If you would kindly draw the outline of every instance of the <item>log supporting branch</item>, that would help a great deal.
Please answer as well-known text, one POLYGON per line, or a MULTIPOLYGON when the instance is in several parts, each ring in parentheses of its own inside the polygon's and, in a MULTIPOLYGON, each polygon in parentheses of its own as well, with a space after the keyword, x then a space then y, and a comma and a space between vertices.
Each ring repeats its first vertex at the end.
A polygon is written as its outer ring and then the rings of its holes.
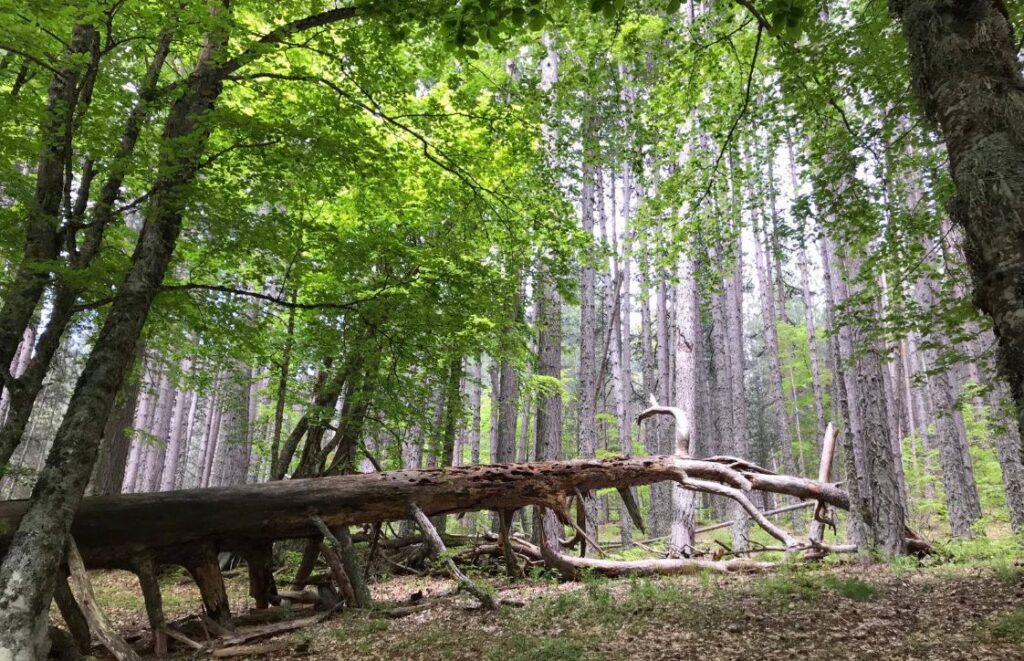
POLYGON ((115 630, 97 604, 91 583, 82 558, 73 537, 69 542, 67 552, 67 561, 70 589, 85 618, 92 633, 117 661, 138 661, 138 655, 115 630))
POLYGON ((277 592, 273 576, 273 563, 272 542, 261 542, 252 544, 240 550, 241 554, 247 563, 249 571, 249 583, 250 595, 254 600, 256 608, 261 610, 268 608, 277 592))
POLYGON ((414 503, 410 503, 408 507, 410 516, 420 528, 434 557, 444 562, 452 578, 456 580, 460 587, 468 592, 478 599, 483 607, 489 610, 496 610, 498 605, 490 593, 476 585, 468 576, 464 574, 447 554, 447 550, 443 541, 427 515, 414 503))
POLYGON ((74 643, 82 653, 88 653, 91 647, 91 635, 88 622, 79 604, 75 598, 68 583, 68 576, 58 579, 54 598, 62 617, 67 625, 68 629, 74 643))
POLYGON ((227 595, 216 552, 211 544, 203 543, 188 552, 182 564, 192 577, 199 589, 200 593, 207 616, 220 627, 230 628, 231 614, 227 595))
POLYGON ((152 632, 154 653, 158 656, 165 656, 167 652, 166 618, 163 609, 161 592, 157 576, 157 567, 151 555, 147 554, 136 556, 133 563, 135 572, 138 578, 152 632))

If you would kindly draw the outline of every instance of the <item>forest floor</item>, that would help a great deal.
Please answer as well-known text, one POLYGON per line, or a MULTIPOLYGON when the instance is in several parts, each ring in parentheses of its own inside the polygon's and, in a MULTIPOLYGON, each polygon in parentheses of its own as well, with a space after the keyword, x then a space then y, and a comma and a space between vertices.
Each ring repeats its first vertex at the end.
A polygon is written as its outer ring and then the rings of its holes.
MULTIPOLYGON (((707 575, 613 580, 594 578, 570 584, 539 577, 515 583, 484 577, 501 599, 522 603, 520 607, 503 606, 498 613, 481 612, 466 595, 450 596, 453 583, 444 578, 410 576, 388 579, 373 586, 375 600, 396 605, 414 598, 431 600, 430 607, 397 620, 365 612, 347 611, 314 626, 279 637, 289 648, 271 658, 344 659, 487 659, 502 661, 601 659, 750 659, 804 656, 835 659, 1024 659, 1024 567, 1006 560, 973 566, 950 564, 928 568, 881 565, 865 567, 851 564, 785 568, 766 576, 707 575)), ((95 572, 93 576, 98 602, 118 628, 127 633, 144 630, 146 619, 133 575, 122 572, 95 572)), ((165 604, 170 620, 197 612, 199 598, 194 586, 179 573, 170 571, 163 579, 165 604)), ((234 606, 245 603, 247 580, 244 569, 227 580, 234 606)))

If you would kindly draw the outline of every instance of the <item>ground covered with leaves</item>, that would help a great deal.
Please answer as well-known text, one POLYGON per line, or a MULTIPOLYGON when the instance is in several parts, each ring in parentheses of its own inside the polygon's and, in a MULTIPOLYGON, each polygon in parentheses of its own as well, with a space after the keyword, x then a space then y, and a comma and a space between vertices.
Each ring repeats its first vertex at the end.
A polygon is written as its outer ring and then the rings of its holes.
MULTIPOLYGON (((502 607, 498 613, 481 612, 469 597, 451 594, 452 582, 440 577, 397 577, 374 585, 374 599, 391 607, 415 602, 430 605, 399 620, 366 611, 348 611, 305 630, 286 634, 289 650, 274 657, 330 659, 493 659, 503 661, 578 659, 751 659, 787 656, 838 659, 1024 659, 1024 569, 1010 562, 977 566, 946 565, 938 567, 831 565, 815 568, 785 567, 767 577, 705 575, 612 581, 594 577, 569 585, 541 575, 512 584, 496 578, 486 579, 501 599, 521 605, 502 607)), ((129 633, 145 629, 144 609, 130 574, 103 571, 94 575, 98 600, 120 630, 129 633)), ((165 577, 165 600, 170 620, 196 612, 199 598, 190 582, 173 573, 165 577)), ((238 611, 246 601, 244 569, 229 579, 229 592, 238 611)))

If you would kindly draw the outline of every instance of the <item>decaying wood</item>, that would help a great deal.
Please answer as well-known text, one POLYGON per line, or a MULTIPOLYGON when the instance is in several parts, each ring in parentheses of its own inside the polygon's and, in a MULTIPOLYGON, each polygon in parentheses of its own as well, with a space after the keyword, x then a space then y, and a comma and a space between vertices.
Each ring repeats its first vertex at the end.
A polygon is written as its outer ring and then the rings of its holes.
MULTIPOLYGON (((768 474, 749 468, 733 468, 720 462, 670 456, 651 456, 579 461, 556 461, 399 471, 292 480, 194 490, 91 497, 83 500, 71 527, 85 561, 90 568, 129 568, 132 556, 146 549, 158 563, 186 564, 198 546, 209 543, 219 551, 241 549, 257 541, 317 536, 319 532, 309 517, 318 516, 329 527, 407 518, 407 503, 416 502, 426 515, 480 510, 516 509, 530 505, 550 506, 579 491, 635 486, 662 481, 707 480, 745 492, 754 489, 823 501, 843 510, 849 507, 848 495, 835 485, 797 477, 768 474)), ((27 501, 0 502, 0 530, 14 531, 27 507, 27 501)), ((10 544, 10 531, 0 537, 0 548, 10 544)), ((209 576, 214 584, 220 576, 209 576)))
POLYGON ((91 647, 91 635, 88 622, 77 601, 71 591, 66 577, 62 577, 57 582, 54 599, 65 622, 75 645, 83 652, 88 652, 91 647))
POLYGON ((345 602, 351 606, 355 604, 356 598, 352 585, 342 563, 341 559, 335 547, 331 546, 326 542, 321 544, 320 550, 322 556, 327 563, 341 596, 344 598, 345 602))
POLYGON ((318 594, 313 592, 303 590, 301 591, 278 591, 276 602, 287 601, 291 603, 314 604, 319 604, 321 600, 318 594))
MULTIPOLYGON (((770 517, 802 509, 814 507, 818 504, 814 501, 802 501, 797 503, 762 512, 763 516, 770 517)), ((709 532, 716 530, 730 527, 736 522, 732 520, 729 520, 714 524, 697 528, 694 531, 695 535, 709 532)), ((666 539, 664 538, 658 538, 650 541, 657 541, 657 539, 666 539)))
POLYGON ((775 567, 774 563, 754 561, 747 559, 741 559, 729 561, 717 560, 707 560, 692 558, 666 559, 650 559, 630 561, 620 561, 590 558, 581 558, 559 554, 554 563, 563 571, 567 570, 574 576, 583 571, 589 571, 611 577, 626 576, 639 576, 672 574, 681 575, 690 575, 706 571, 729 573, 762 573, 775 567))
POLYGON ((136 653, 112 627, 97 603, 87 571, 74 539, 70 538, 68 543, 67 560, 70 587, 76 601, 79 605, 92 633, 111 654, 119 661, 136 661, 140 658, 136 653))
POLYGON ((189 638, 183 634, 169 627, 166 627, 165 632, 166 636, 179 642, 194 650, 199 651, 206 649, 205 646, 189 638))
MULTIPOLYGON (((588 558, 578 558, 558 553, 553 560, 559 570, 575 575, 582 571, 587 571, 612 577, 631 575, 639 576, 661 574, 672 574, 685 575, 708 571, 726 573, 757 573, 766 571, 773 567, 773 563, 757 562, 749 560, 717 561, 690 558, 623 561, 588 558)), ((541 560, 543 555, 540 547, 522 540, 514 540, 513 545, 517 553, 535 560, 541 560)), ((476 555, 497 554, 501 552, 494 543, 480 544, 475 550, 476 555)))
POLYGON ((230 607, 216 552, 211 543, 203 543, 190 550, 181 563, 192 577, 199 590, 207 616, 221 627, 230 627, 230 607))
POLYGON ((409 510, 410 514, 422 531, 430 546, 433 554, 436 558, 443 560, 452 578, 456 580, 460 586, 479 600, 482 606, 490 610, 497 610, 497 605, 492 595, 475 584, 469 577, 464 574, 447 554, 447 550, 442 539, 425 513, 414 503, 409 503, 409 510))
POLYGON ((212 651, 212 656, 216 658, 229 658, 243 656, 255 656, 271 654, 275 654, 286 650, 292 645, 286 641, 279 641, 270 643, 243 645, 232 647, 219 648, 212 651))
POLYGON ((134 563, 142 592, 152 632, 154 653, 159 656, 163 656, 167 654, 166 620, 162 604, 162 597, 156 571, 156 566, 149 554, 144 554, 137 557, 134 563))
MULTIPOLYGON (((819 480, 824 481, 828 480, 831 472, 831 468, 834 456, 837 436, 833 424, 828 422, 823 440, 821 456, 819 464, 819 480)), ((809 536, 812 542, 822 542, 825 527, 830 524, 834 527, 834 515, 826 502, 818 501, 814 514, 809 536)))
POLYGON ((53 626, 49 626, 49 637, 51 645, 50 657, 61 659, 61 661, 78 661, 84 658, 79 646, 76 642, 73 635, 63 629, 53 626))
POLYGON ((676 448, 676 456, 685 458, 690 456, 689 446, 690 442, 690 424, 684 411, 677 407, 659 405, 653 393, 650 396, 650 406, 638 415, 637 422, 639 423, 651 416, 664 414, 671 415, 675 421, 674 436, 676 448))
POLYGON ((240 628, 230 636, 223 637, 218 643, 225 647, 232 647, 270 636, 276 635, 302 628, 321 622, 335 612, 331 610, 315 616, 290 620, 245 628, 240 628))
POLYGON ((272 542, 267 541, 250 545, 249 547, 240 550, 248 566, 250 596, 254 599, 257 609, 267 609, 277 591, 273 576, 273 563, 272 542))
POLYGON ((369 590, 364 580, 364 573, 359 563, 349 531, 347 526, 339 526, 335 535, 319 518, 315 518, 314 523, 331 543, 336 550, 344 568, 345 573, 349 580, 354 600, 350 605, 364 609, 370 609, 373 605, 369 590))

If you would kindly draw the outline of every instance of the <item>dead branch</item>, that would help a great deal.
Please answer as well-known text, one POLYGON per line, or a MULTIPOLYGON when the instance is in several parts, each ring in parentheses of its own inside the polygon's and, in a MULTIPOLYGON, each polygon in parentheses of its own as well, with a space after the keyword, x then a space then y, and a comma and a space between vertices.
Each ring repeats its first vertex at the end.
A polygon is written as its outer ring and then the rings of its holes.
POLYGON ((690 457, 690 424, 686 414, 682 409, 670 406, 660 406, 652 393, 650 399, 650 407, 641 412, 636 419, 638 424, 651 416, 663 414, 671 415, 675 422, 675 433, 676 457, 690 457))
POLYGON ((409 513, 420 528, 428 542, 435 557, 444 561, 450 574, 461 587, 478 599, 483 607, 489 610, 497 610, 497 605, 492 595, 479 587, 461 571, 448 555, 443 541, 426 515, 415 503, 409 502, 409 513))

